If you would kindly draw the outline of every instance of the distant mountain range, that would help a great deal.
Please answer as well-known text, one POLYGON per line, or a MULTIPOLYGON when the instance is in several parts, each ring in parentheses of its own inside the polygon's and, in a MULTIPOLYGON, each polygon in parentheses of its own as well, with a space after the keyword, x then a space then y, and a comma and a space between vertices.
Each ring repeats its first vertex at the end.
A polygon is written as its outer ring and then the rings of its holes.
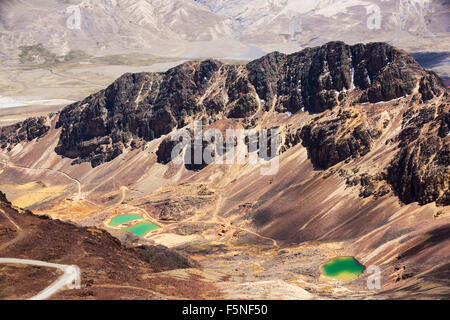
POLYGON ((43 0, 39 1, 7 0, 0 3, 0 54, 5 57, 16 57, 20 47, 41 44, 56 54, 65 54, 72 50, 82 50, 90 54, 105 55, 114 53, 145 52, 168 56, 236 58, 252 59, 272 51, 293 52, 305 47, 320 45, 333 40, 342 40, 352 44, 359 42, 384 41, 411 52, 426 51, 432 46, 434 51, 446 51, 449 45, 449 27, 450 13, 448 0, 339 0, 309 0, 305 1, 283 0, 256 0, 252 1, 236 0, 94 0, 43 0))

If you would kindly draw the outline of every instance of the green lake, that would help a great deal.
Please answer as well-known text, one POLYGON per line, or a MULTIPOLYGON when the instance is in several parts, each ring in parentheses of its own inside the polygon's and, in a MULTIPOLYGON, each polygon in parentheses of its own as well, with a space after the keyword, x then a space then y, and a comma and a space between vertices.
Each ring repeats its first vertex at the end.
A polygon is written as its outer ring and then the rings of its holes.
POLYGON ((148 222, 145 222, 141 223, 131 227, 123 229, 122 231, 127 231, 131 232, 137 236, 141 237, 145 235, 149 232, 153 230, 159 229, 160 227, 152 223, 148 222))
POLYGON ((113 227, 115 227, 128 222, 138 220, 144 218, 140 215, 134 214, 126 214, 128 215, 117 216, 112 219, 109 225, 113 227))
POLYGON ((365 267, 354 258, 352 257, 340 257, 333 259, 326 263, 321 267, 321 270, 324 275, 329 277, 334 278, 341 280, 348 281, 352 280, 356 278, 364 272, 365 267))

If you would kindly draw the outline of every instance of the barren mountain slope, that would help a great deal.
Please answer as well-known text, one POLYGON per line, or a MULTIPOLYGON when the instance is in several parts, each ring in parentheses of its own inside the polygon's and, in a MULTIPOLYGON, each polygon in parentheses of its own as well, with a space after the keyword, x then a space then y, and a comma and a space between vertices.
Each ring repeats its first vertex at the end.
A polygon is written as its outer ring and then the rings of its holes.
POLYGON ((449 265, 449 121, 450 103, 448 90, 434 73, 425 70, 405 52, 381 43, 350 46, 338 41, 289 55, 273 53, 244 66, 230 66, 217 61, 189 62, 163 73, 125 74, 106 89, 68 107, 58 114, 0 129, 3 165, 0 175, 0 187, 16 205, 33 209, 38 214, 46 214, 83 225, 100 227, 120 236, 119 230, 109 225, 111 218, 123 213, 138 214, 161 227, 137 241, 159 243, 188 254, 202 267, 199 275, 216 283, 225 297, 244 289, 235 286, 239 281, 267 293, 266 297, 278 297, 292 285, 319 297, 416 297, 437 298, 448 297, 450 287, 445 276, 449 265), (184 127, 192 129, 193 121, 201 119, 207 128, 227 129, 232 128, 278 128, 281 136, 279 171, 273 176, 262 176, 260 169, 268 164, 217 164, 190 167, 171 162, 169 137, 184 127), (366 266, 377 265, 383 270, 383 291, 369 291, 365 285, 366 274, 348 283, 334 282, 320 275, 319 265, 340 254, 354 256, 366 266), (283 281, 267 292, 263 281, 283 281))
MULTIPOLYGON (((80 227, 43 216, 36 216, 31 213, 12 207, 7 201, 3 193, 0 193, 0 252, 2 257, 34 260, 69 265, 76 265, 81 269, 82 287, 77 290, 64 290, 52 297, 58 299, 134 299, 138 297, 144 299, 191 298, 205 297, 209 294, 216 295, 216 289, 211 285, 194 276, 185 279, 169 278, 162 271, 187 268, 195 266, 188 258, 161 246, 143 246, 135 248, 127 248, 105 231, 95 228, 80 227), (167 282, 166 288, 150 289, 165 281, 167 282)), ((0 275, 1 299, 21 299, 33 296, 57 279, 56 274, 51 270, 41 267, 35 267, 11 264, 0 264, 0 275)))

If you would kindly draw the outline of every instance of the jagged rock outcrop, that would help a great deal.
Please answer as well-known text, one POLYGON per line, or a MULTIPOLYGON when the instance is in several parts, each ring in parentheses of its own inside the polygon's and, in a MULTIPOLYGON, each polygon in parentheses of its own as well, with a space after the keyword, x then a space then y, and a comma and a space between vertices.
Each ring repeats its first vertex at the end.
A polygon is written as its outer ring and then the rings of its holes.
POLYGON ((403 202, 407 203, 418 201, 421 205, 435 201, 441 205, 450 205, 450 138, 449 134, 450 120, 450 104, 447 102, 439 105, 434 104, 430 106, 412 107, 403 116, 402 130, 398 137, 400 151, 393 159, 388 169, 387 179, 403 202))
MULTIPOLYGON (((326 45, 287 55, 276 52, 245 65, 229 65, 214 60, 187 62, 164 73, 151 73, 125 74, 105 89, 65 108, 60 112, 56 127, 62 129, 55 152, 71 159, 76 163, 89 161, 94 167, 114 159, 126 149, 142 148, 145 143, 184 127, 191 128, 194 120, 202 120, 204 124, 211 124, 220 119, 242 119, 242 125, 248 129, 259 126, 263 112, 297 112, 322 113, 308 123, 288 128, 282 134, 281 153, 300 143, 307 148, 309 157, 317 169, 326 169, 337 164, 369 153, 388 123, 374 124, 363 103, 375 103, 409 96, 406 100, 411 101, 411 109, 405 115, 402 130, 398 137, 399 150, 387 171, 386 180, 404 202, 418 201, 424 203, 435 201, 439 204, 448 204, 449 130, 448 92, 440 79, 432 72, 425 71, 409 54, 383 43, 360 44, 349 46, 341 42, 331 42, 326 45), (428 106, 440 99, 444 102, 439 105, 428 106)), ((50 129, 47 118, 31 118, 19 124, 0 129, 1 148, 10 148, 19 142, 39 138, 50 129)), ((175 143, 165 138, 156 152, 158 163, 169 164, 175 143)), ((361 177, 362 197, 377 193, 378 184, 361 177)), ((194 164, 193 153, 188 151, 185 158, 187 170, 202 170, 207 163, 194 164)), ((400 106, 398 102, 391 102, 391 107, 400 106)), ((203 141, 202 150, 207 146, 203 141)), ((227 152, 223 147, 219 152, 227 152)))
POLYGON ((366 173, 356 174, 357 173, 350 175, 344 173, 340 173, 347 178, 345 183, 349 186, 358 186, 360 191, 359 196, 366 198, 372 196, 375 198, 383 197, 391 192, 391 188, 387 185, 386 180, 386 173, 382 172, 375 175, 370 175, 366 173))
POLYGON ((376 102, 394 99, 411 93, 418 87, 424 101, 440 92, 440 81, 436 75, 421 68, 415 60, 404 52, 382 43, 349 46, 341 42, 331 42, 321 47, 311 48, 289 55, 274 52, 245 66, 227 65, 214 60, 199 62, 187 62, 164 73, 149 73, 125 74, 107 88, 64 109, 60 114, 57 126, 62 128, 56 152, 79 162, 90 161, 93 166, 109 161, 121 154, 125 148, 139 148, 146 141, 150 141, 203 117, 209 122, 222 118, 252 118, 260 110, 272 110, 295 113, 300 110, 319 112, 335 107, 345 99, 349 90, 357 92, 355 102, 376 102))
POLYGON ((342 161, 367 154, 371 150, 372 142, 379 137, 381 133, 380 129, 370 127, 365 118, 365 115, 353 109, 341 110, 337 115, 326 115, 316 118, 309 124, 303 127, 301 133, 302 143, 308 150, 308 155, 316 168, 322 169, 326 169, 342 161))
POLYGON ((156 152, 157 158, 157 162, 162 164, 166 164, 172 161, 172 151, 175 146, 178 143, 175 141, 173 141, 169 138, 165 138, 160 144, 157 151, 156 152))
POLYGON ((31 141, 35 139, 43 136, 49 131, 50 127, 49 122, 47 117, 35 117, 24 120, 23 122, 4 127, 0 127, 0 146, 2 149, 14 147, 17 144, 23 141, 31 141))
POLYGON ((361 90, 359 102, 369 102, 373 103, 395 99, 412 93, 419 82, 424 101, 430 98, 429 92, 432 87, 438 94, 440 80, 435 74, 426 71, 409 55, 405 52, 383 43, 360 44, 349 46, 341 42, 331 42, 321 47, 309 48, 297 53, 286 55, 276 52, 263 57, 248 64, 249 78, 261 98, 268 102, 269 107, 274 103, 276 110, 283 112, 288 111, 294 113, 302 109, 312 112, 320 112, 335 107, 345 95, 345 91, 356 89, 361 90))
POLYGON ((6 204, 10 204, 10 203, 7 199, 5 194, 1 191, 0 192, 0 202, 2 202, 6 204))
POLYGON ((301 131, 303 130, 300 128, 297 128, 293 129, 288 129, 283 139, 283 144, 280 149, 280 153, 283 153, 294 147, 302 142, 301 131))
POLYGON ((95 166, 114 158, 127 147, 139 147, 143 141, 150 141, 185 125, 201 116, 205 116, 209 119, 216 119, 229 114, 233 117, 246 116, 257 108, 256 92, 246 78, 245 66, 229 66, 213 60, 200 62, 189 62, 163 73, 151 73, 125 74, 106 89, 66 108, 61 112, 57 127, 62 127, 61 137, 55 152, 71 158, 77 158, 81 161, 90 161, 95 166))
MULTIPOLYGON (((195 153, 195 142, 192 130, 188 132, 191 138, 191 144, 186 145, 185 142, 181 141, 172 140, 172 137, 168 137, 163 140, 160 144, 156 152, 157 158, 157 162, 162 164, 166 164, 172 161, 172 153, 176 145, 183 142, 183 144, 179 150, 178 156, 184 155, 184 160, 183 160, 186 170, 198 171, 204 168, 208 165, 204 160, 203 157, 199 161, 198 159, 196 164, 195 153)), ((208 146, 208 142, 202 141, 201 146, 199 143, 198 149, 201 153, 199 154, 203 155, 205 150, 208 146)))

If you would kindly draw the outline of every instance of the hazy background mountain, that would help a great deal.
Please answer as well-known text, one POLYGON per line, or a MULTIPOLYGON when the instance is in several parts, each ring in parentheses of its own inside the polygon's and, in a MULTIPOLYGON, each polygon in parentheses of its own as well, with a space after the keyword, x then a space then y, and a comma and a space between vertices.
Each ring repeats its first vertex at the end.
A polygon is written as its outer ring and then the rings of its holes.
POLYGON ((301 0, 228 0, 42 0, 36 1, 14 0, 2 0, 0 7, 0 51, 2 55, 15 56, 20 46, 42 43, 45 47, 58 54, 65 54, 71 50, 82 50, 91 54, 102 55, 137 51, 168 56, 199 57, 236 57, 251 58, 275 50, 287 52, 297 51, 306 46, 320 45, 331 40, 342 40, 350 43, 374 41, 385 41, 409 51, 445 51, 448 47, 448 37, 450 16, 448 0, 301 0), (68 27, 68 20, 73 18, 74 14, 69 8, 73 6, 79 8, 81 22, 78 30, 68 27))
POLYGON ((286 50, 297 50, 299 46, 320 45, 328 41, 337 39, 349 42, 385 41, 412 51, 422 50, 431 44, 435 48, 445 49, 449 29, 449 1, 416 0, 412 1, 404 0, 308 0, 304 1, 288 0, 258 0, 254 1, 236 0, 227 1, 221 0, 197 0, 219 15, 239 22, 240 41, 256 43, 269 51, 285 46, 286 50), (379 25, 373 20, 379 18, 379 25))
POLYGON ((20 46, 42 43, 45 47, 58 54, 65 54, 71 50, 80 50, 101 55, 136 51, 158 53, 168 55, 181 54, 186 51, 187 41, 209 41, 232 34, 231 21, 213 13, 207 8, 193 1, 178 1, 112 0, 64 1, 60 0, 22 1, 2 1, 0 20, 0 40, 2 53, 14 54, 20 46), (79 30, 75 24, 67 26, 76 14, 71 10, 73 6, 79 10, 80 23, 79 30), (176 50, 183 47, 182 51, 176 50))
MULTIPOLYGON (((125 72, 164 71, 185 61, 194 59, 215 58, 242 64, 273 51, 288 53, 296 52, 308 47, 319 46, 329 41, 340 40, 350 44, 362 42, 384 41, 413 53, 422 65, 437 72, 448 83, 450 78, 449 39, 450 4, 447 0, 252 0, 53 0, 0 0, 0 107, 40 105, 48 112, 49 105, 59 104, 61 100, 76 101, 103 88, 125 72)), ((20 120, 16 113, 6 110, 7 120, 0 113, 0 123, 9 123, 20 120)))

